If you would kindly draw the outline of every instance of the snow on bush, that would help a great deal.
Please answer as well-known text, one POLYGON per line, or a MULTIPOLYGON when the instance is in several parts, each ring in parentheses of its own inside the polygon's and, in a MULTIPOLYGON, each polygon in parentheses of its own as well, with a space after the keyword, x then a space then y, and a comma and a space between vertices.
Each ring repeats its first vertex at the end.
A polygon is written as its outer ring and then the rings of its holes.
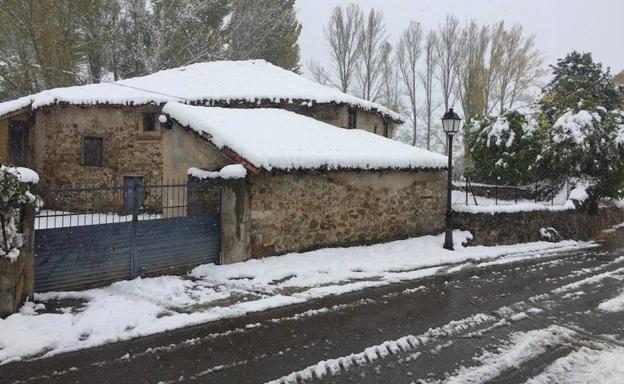
POLYGON ((466 142, 471 163, 469 177, 474 180, 482 182, 507 185, 525 184, 534 181, 535 167, 539 155, 541 151, 541 138, 542 132, 537 114, 531 113, 524 114, 516 111, 509 111, 497 117, 489 117, 473 122, 468 132, 466 142))
POLYGON ((599 113, 595 112, 590 112, 586 110, 581 110, 577 112, 571 111, 566 112, 557 120, 553 126, 555 133, 552 140, 556 143, 560 143, 571 138, 576 144, 582 145, 587 139, 587 135, 594 123, 595 122, 599 123, 602 120, 599 113))
POLYGON ((28 183, 34 183, 38 182, 38 176, 34 171, 24 168, 17 168, 2 166, 0 169, 0 257, 5 257, 12 261, 16 260, 20 253, 19 249, 23 244, 23 237, 19 230, 18 225, 20 214, 20 209, 29 206, 40 206, 40 200, 30 192, 28 183))

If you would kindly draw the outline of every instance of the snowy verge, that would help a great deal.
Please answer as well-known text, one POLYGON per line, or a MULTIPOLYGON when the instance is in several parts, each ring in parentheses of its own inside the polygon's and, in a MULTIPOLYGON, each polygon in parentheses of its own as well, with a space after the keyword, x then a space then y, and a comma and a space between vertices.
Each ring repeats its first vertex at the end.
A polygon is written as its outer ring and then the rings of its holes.
POLYGON ((502 213, 535 212, 533 211, 547 211, 554 212, 572 210, 577 209, 571 200, 567 200, 563 205, 549 205, 548 203, 520 202, 516 204, 499 205, 479 206, 460 204, 454 204, 452 207, 455 212, 476 214, 483 213, 491 214, 502 213))
POLYGON ((195 269, 187 276, 165 276, 118 282, 103 288, 71 292, 54 292, 35 295, 36 303, 26 303, 20 312, 0 321, 0 364, 31 358, 47 357, 64 352, 77 350, 226 318, 242 316, 246 314, 334 295, 430 276, 447 271, 449 265, 458 266, 462 263, 491 262, 495 260, 499 264, 537 257, 544 251, 552 252, 590 247, 596 244, 571 241, 557 243, 541 242, 493 247, 462 247, 470 236, 468 232, 455 231, 455 251, 443 250, 444 235, 428 236, 369 246, 327 249, 252 260, 226 266, 204 265, 195 269))

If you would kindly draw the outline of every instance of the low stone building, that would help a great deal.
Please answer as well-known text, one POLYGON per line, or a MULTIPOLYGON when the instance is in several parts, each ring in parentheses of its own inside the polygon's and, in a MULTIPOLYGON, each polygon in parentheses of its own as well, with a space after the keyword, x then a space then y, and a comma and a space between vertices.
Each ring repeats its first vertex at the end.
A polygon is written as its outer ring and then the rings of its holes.
POLYGON ((358 130, 342 130, 311 118, 290 112, 265 109, 243 110, 190 106, 171 102, 163 109, 169 128, 165 134, 173 142, 186 142, 184 148, 193 148, 194 158, 179 159, 172 167, 189 168, 192 178, 223 177, 225 170, 236 165, 245 169, 237 174, 243 178, 227 177, 223 180, 221 221, 222 241, 222 262, 226 263, 264 256, 331 246, 342 246, 380 242, 439 232, 444 227, 445 199, 445 184, 443 175, 446 157, 358 130))
POLYGON ((402 122, 401 116, 381 106, 315 83, 301 76, 260 60, 248 61, 223 61, 203 63, 162 71, 146 76, 114 82, 54 89, 0 104, 0 163, 27 166, 39 172, 42 186, 118 185, 137 178, 148 185, 186 178, 186 168, 176 166, 179 158, 194 157, 193 150, 185 147, 191 139, 168 134, 158 119, 162 107, 166 102, 175 101, 191 104, 235 108, 280 108, 300 113, 342 128, 360 129, 388 137, 392 134, 393 124, 402 122))

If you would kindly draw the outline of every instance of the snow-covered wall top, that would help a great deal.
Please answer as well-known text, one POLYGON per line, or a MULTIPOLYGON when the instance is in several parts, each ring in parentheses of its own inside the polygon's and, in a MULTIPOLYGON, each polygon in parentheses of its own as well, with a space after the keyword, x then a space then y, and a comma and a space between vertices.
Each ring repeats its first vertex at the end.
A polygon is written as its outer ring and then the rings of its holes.
POLYGON ((247 173, 246 169, 243 165, 239 164, 232 164, 224 167, 218 171, 206 171, 196 167, 192 167, 188 169, 188 175, 194 177, 198 179, 241 179, 246 177, 247 173))
POLYGON ((306 78, 262 60, 248 61, 219 61, 193 64, 188 66, 160 71, 146 76, 127 79, 115 82, 52 89, 0 104, 0 117, 10 113, 30 106, 34 109, 59 103, 66 103, 78 105, 95 105, 99 104, 120 105, 143 105, 153 103, 159 104, 171 101, 204 103, 236 101, 255 102, 262 100, 270 100, 276 102, 299 102, 310 106, 316 103, 343 103, 365 110, 375 111, 396 121, 405 121, 402 116, 382 106, 316 83, 306 78))
POLYGON ((446 157, 438 154, 404 144, 358 129, 350 130, 336 127, 309 117, 281 109, 237 109, 195 106, 172 102, 164 106, 163 113, 184 127, 209 135, 212 143, 221 149, 226 147, 232 150, 256 167, 267 170, 278 169, 282 170, 309 169, 413 169, 431 168, 440 169, 446 167, 446 157))

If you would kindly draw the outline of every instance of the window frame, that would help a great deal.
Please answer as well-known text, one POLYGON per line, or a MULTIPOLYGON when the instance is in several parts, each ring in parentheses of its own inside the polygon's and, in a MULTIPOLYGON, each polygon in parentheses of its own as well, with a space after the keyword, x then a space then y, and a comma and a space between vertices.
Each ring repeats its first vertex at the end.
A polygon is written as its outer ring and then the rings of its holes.
POLYGON ((141 116, 142 116, 142 132, 154 132, 158 131, 157 126, 157 117, 155 112, 143 112, 141 116), (151 129, 147 129, 146 127, 146 123, 147 121, 151 121, 152 128, 151 129))
POLYGON ((348 111, 348 123, 347 128, 350 129, 357 129, 357 109, 353 108, 349 108, 348 111))
POLYGON ((81 165, 95 167, 104 167, 104 154, 105 138, 100 135, 81 135, 81 165), (86 154, 87 150, 87 141, 91 140, 99 141, 100 145, 100 152, 99 161, 88 162, 86 154))

